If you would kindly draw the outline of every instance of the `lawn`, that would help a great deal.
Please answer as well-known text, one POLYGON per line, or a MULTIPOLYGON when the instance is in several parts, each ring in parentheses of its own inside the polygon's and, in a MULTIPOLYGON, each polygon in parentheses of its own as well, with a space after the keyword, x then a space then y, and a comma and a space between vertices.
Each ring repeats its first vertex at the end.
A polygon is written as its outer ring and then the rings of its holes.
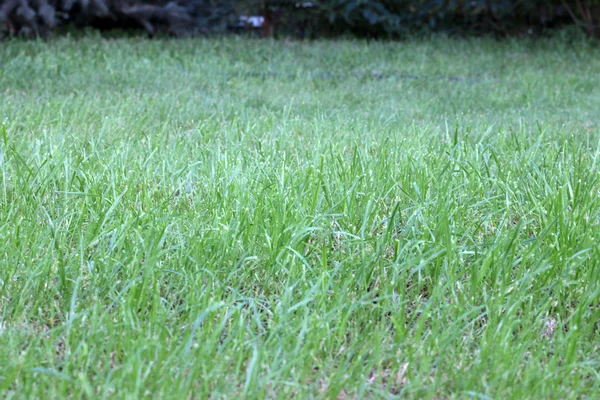
POLYGON ((600 48, 592 43, 559 39, 423 39, 395 43, 340 41, 293 42, 243 39, 153 40, 88 36, 44 41, 7 41, 0 46, 0 390, 3 398, 279 398, 438 398, 595 398, 600 396, 600 48))

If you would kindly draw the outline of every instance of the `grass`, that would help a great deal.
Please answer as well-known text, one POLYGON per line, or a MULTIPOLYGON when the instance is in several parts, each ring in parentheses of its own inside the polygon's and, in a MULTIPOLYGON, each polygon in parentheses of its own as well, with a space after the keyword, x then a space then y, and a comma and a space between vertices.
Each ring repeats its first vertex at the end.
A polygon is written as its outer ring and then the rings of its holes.
POLYGON ((595 398, 600 394, 599 321, 600 313, 600 116, 600 60, 597 46, 584 42, 509 40, 505 41, 437 39, 395 43, 337 42, 292 43, 235 39, 179 40, 104 39, 89 36, 79 39, 60 38, 45 42, 5 41, 0 49, 0 277, 0 392, 6 398, 464 398, 595 398))

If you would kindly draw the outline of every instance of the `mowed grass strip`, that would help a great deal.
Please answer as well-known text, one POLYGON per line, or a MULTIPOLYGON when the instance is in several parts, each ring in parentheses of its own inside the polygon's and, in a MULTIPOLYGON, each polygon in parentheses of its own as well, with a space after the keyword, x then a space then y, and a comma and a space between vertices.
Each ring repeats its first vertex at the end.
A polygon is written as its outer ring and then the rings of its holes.
POLYGON ((235 39, 177 40, 105 39, 89 36, 38 41, 8 41, 0 49, 0 391, 7 398, 469 398, 594 398, 600 394, 598 332, 600 284, 600 148, 599 144, 600 62, 597 45, 583 41, 434 39, 395 43, 339 42, 279 42, 235 39))

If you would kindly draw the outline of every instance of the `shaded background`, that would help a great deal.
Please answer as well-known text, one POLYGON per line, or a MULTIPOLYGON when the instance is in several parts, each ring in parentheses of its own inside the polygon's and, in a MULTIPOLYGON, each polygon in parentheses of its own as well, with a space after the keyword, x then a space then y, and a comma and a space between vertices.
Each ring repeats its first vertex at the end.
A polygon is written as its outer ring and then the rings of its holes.
POLYGON ((399 38, 409 33, 430 32, 441 32, 453 35, 472 34, 491 34, 500 36, 528 34, 542 34, 552 29, 568 26, 574 31, 583 32, 590 37, 600 38, 600 0, 477 0, 471 1, 453 0, 66 0, 0 0, 0 33, 1 37, 20 36, 29 37, 46 36, 54 32, 83 28, 115 29, 145 32, 150 35, 188 36, 201 34, 250 32, 265 37, 284 37, 309 38, 350 34, 365 37, 384 37, 399 38))

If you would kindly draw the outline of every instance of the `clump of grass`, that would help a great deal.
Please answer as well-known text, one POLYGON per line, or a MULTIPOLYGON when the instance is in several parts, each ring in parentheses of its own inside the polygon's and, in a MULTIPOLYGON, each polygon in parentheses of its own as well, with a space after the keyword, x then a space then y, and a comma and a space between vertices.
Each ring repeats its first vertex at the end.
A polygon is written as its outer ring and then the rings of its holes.
POLYGON ((593 397, 599 392, 597 334, 600 250, 597 244, 600 225, 597 113, 599 61, 584 42, 572 48, 558 42, 436 40, 397 44, 343 42, 285 43, 238 40, 104 40, 85 38, 34 42, 8 42, 0 51, 0 174, 0 390, 9 397, 184 397, 305 398, 593 397), (372 72, 390 75, 382 80, 369 77, 372 72), (458 76, 478 79, 450 80, 439 76, 458 76))

